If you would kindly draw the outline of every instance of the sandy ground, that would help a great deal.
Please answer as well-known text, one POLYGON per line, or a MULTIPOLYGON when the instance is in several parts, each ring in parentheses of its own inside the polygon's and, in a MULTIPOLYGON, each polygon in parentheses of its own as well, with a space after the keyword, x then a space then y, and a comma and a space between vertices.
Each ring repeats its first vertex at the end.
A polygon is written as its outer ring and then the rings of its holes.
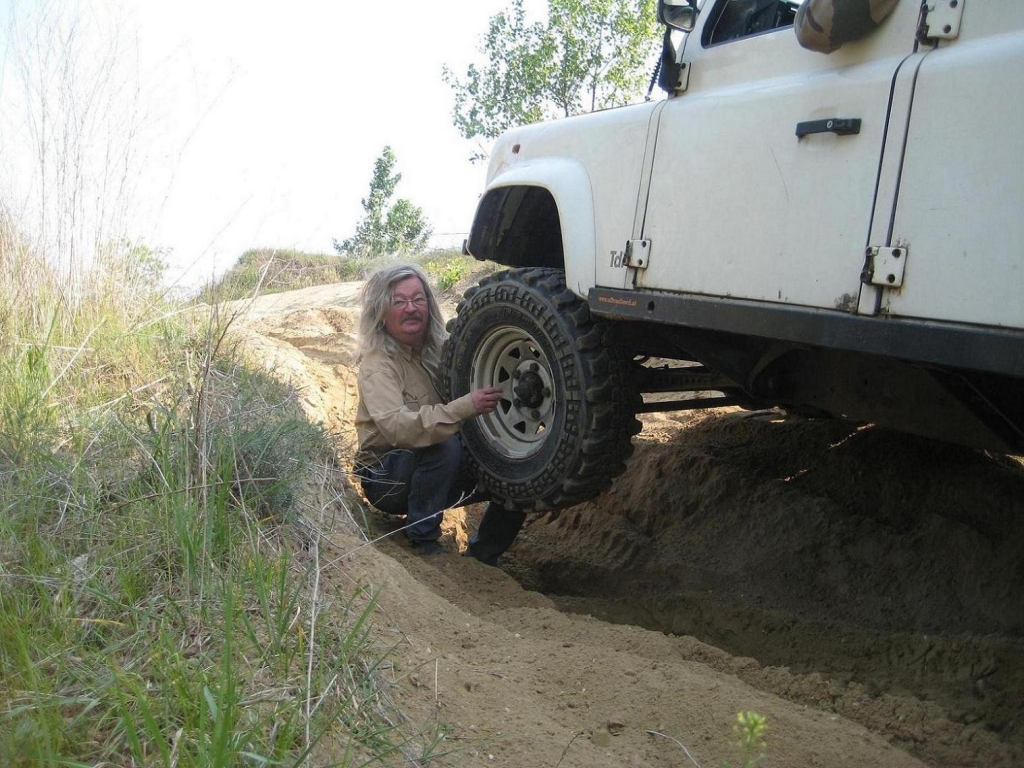
MULTIPOLYGON (((330 544, 319 554, 323 590, 351 595, 353 584, 379 591, 379 641, 391 647, 396 671, 391 693, 411 725, 425 732, 408 751, 410 765, 595 767, 737 765, 731 744, 737 711, 754 710, 768 717, 766 767, 1024 766, 1024 467, 1014 458, 1004 458, 876 430, 785 417, 781 413, 720 410, 698 415, 649 415, 626 474, 600 499, 562 512, 532 518, 499 569, 457 556, 481 509, 456 510, 446 516, 446 555, 421 559, 389 535, 394 523, 349 501, 329 529, 330 544), (432 727, 445 734, 429 760, 412 756, 432 727), (384 539, 369 547, 346 519, 363 520, 363 530, 384 539)), ((238 322, 254 357, 293 384, 309 415, 336 435, 341 466, 353 454, 354 355, 358 284, 331 285, 259 298, 238 322)))

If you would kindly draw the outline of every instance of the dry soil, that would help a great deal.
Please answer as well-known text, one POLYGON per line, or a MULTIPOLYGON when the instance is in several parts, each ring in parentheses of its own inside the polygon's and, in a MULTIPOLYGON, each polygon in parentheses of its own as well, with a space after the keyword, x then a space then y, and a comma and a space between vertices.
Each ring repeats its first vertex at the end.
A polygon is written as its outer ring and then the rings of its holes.
MULTIPOLYGON (((378 591, 378 641, 391 646, 394 668, 392 695, 413 727, 445 733, 432 761, 409 756, 415 765, 586 767, 736 765, 733 728, 738 711, 754 710, 768 717, 766 765, 778 768, 1024 766, 1024 465, 1018 460, 844 423, 790 418, 779 412, 717 411, 647 417, 627 472, 603 497, 569 510, 533 517, 498 569, 458 556, 481 511, 477 506, 446 514, 446 554, 422 559, 394 535, 397 524, 348 500, 332 525, 319 521, 330 539, 319 554, 323 591, 349 595, 356 584, 378 591)), ((336 438, 342 470, 353 449, 354 349, 359 284, 341 284, 267 296, 247 306, 239 324, 254 357, 294 386, 310 417, 325 424, 336 438)))

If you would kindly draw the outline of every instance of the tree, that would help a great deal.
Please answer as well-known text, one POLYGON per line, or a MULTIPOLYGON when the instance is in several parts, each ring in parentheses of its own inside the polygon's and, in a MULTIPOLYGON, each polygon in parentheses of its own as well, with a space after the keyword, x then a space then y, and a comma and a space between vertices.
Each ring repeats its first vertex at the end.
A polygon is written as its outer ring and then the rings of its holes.
POLYGON ((466 139, 492 140, 509 127, 621 105, 640 94, 649 76, 646 66, 660 45, 655 12, 655 0, 550 0, 547 24, 526 22, 522 0, 511 0, 510 8, 491 17, 480 51, 488 58, 483 68, 471 64, 462 79, 445 66, 443 76, 455 93, 454 124, 466 139))
POLYGON ((406 199, 400 199, 388 205, 402 177, 401 173, 394 173, 396 158, 390 146, 386 146, 375 162, 368 196, 361 201, 365 214, 358 224, 354 235, 342 242, 333 241, 335 250, 342 255, 360 258, 425 249, 432 231, 420 208, 406 199))

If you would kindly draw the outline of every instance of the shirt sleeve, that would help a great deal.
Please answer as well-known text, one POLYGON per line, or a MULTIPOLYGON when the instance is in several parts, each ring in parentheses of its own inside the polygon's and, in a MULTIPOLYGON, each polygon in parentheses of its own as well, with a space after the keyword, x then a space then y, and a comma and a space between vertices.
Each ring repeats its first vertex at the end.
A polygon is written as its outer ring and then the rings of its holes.
POLYGON ((446 404, 420 405, 417 409, 405 403, 401 385, 392 371, 382 368, 360 373, 359 380, 360 397, 370 418, 378 430, 383 441, 395 448, 419 448, 439 443, 457 433, 465 420, 475 415, 476 411, 470 393, 446 404))

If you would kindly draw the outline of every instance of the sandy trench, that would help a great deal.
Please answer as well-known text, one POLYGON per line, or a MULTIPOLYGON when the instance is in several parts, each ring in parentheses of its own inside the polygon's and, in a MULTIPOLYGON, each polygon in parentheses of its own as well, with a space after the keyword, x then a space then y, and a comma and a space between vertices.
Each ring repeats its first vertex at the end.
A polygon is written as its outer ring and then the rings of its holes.
MULTIPOLYGON (((419 728, 434 724, 446 734, 425 764, 450 766, 718 766, 737 757, 730 745, 737 711, 755 710, 769 719, 767 766, 987 766, 1024 766, 1024 469, 1020 461, 851 425, 724 409, 704 413, 648 415, 627 473, 602 497, 567 511, 532 518, 499 570, 457 556, 481 509, 454 510, 445 517, 449 555, 420 559, 393 536, 367 548, 347 520, 364 510, 335 516, 321 560, 324 588, 348 595, 356 584, 380 590, 377 624, 396 657, 395 702, 419 728)), ((356 403, 354 348, 360 283, 345 283, 265 296, 245 304, 237 324, 254 358, 293 386, 309 417, 324 424, 336 438, 342 468, 353 450, 352 417, 356 403)), ((386 533, 391 522, 367 510, 371 530, 386 533)))

